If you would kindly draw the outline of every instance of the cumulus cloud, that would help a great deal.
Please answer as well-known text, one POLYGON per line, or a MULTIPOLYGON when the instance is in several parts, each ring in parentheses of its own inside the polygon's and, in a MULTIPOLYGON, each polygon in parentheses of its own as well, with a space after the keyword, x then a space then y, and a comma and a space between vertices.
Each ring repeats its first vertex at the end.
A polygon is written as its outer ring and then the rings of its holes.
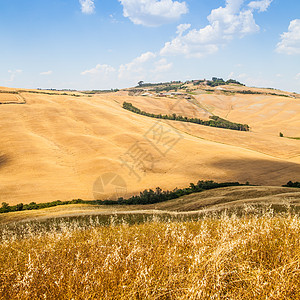
POLYGON ((151 52, 147 52, 134 59, 129 63, 120 65, 119 70, 119 78, 123 78, 127 76, 129 75, 127 74, 139 74, 139 76, 142 72, 143 74, 145 62, 146 63, 155 58, 156 58, 156 54, 155 54, 151 52))
POLYGON ((81 7, 81 9, 82 13, 86 14, 90 14, 94 13, 95 9, 95 7, 94 0, 79 0, 81 7))
POLYGON ((260 12, 265 12, 269 7, 273 0, 263 0, 259 1, 253 1, 248 4, 249 7, 253 9, 256 9, 260 12))
POLYGON ((147 26, 160 26, 160 25, 173 22, 177 20, 184 14, 188 13, 188 8, 185 2, 174 1, 170 0, 118 0, 123 6, 123 13, 124 17, 127 17, 135 24, 147 26))
POLYGON ((115 68, 109 65, 105 64, 97 64, 96 67, 88 70, 83 71, 81 74, 82 75, 98 75, 107 76, 116 71, 115 68))
POLYGON ((125 64, 121 64, 118 68, 114 68, 114 67, 108 64, 97 64, 94 68, 86 70, 80 73, 87 79, 89 83, 100 84, 99 81, 102 84, 111 82, 115 81, 122 85, 127 86, 134 84, 141 80, 148 81, 154 81, 163 80, 166 74, 173 66, 172 62, 168 62, 166 58, 162 58, 157 54, 149 51, 142 54, 131 61, 125 64))
POLYGON ((51 75, 53 73, 50 69, 49 71, 41 72, 40 75, 46 75, 44 76, 48 75, 51 75))
POLYGON ((227 43, 234 38, 241 38, 247 35, 259 31, 260 27, 256 24, 253 13, 253 9, 259 9, 263 6, 258 6, 255 8, 243 8, 244 0, 227 0, 225 7, 221 7, 212 10, 210 15, 207 18, 210 24, 198 30, 194 29, 189 30, 186 34, 182 34, 191 27, 186 24, 182 24, 177 27, 177 36, 171 41, 166 43, 159 53, 162 55, 175 55, 182 54, 188 57, 202 57, 216 52, 227 43))
POLYGON ((151 52, 147 52, 134 59, 130 63, 120 65, 118 74, 119 80, 124 80, 128 81, 129 80, 131 84, 140 80, 154 81, 162 79, 164 74, 170 70, 173 66, 173 64, 168 62, 165 58, 161 58, 156 54, 151 52))
POLYGON ((191 24, 181 24, 177 26, 177 32, 176 30, 177 35, 182 36, 183 33, 188 30, 191 26, 191 24))
POLYGON ((291 20, 288 30, 288 32, 284 32, 281 36, 281 41, 277 44, 276 51, 279 53, 290 55, 296 54, 300 54, 300 19, 296 19, 292 21, 291 20))

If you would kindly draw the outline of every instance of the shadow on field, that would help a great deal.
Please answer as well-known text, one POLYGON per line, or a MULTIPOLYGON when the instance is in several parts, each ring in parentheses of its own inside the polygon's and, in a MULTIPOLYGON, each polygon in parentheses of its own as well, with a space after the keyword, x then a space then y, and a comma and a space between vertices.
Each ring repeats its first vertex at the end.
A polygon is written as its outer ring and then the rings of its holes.
POLYGON ((300 164, 289 162, 277 160, 249 159, 221 159, 209 164, 214 168, 219 169, 223 171, 226 170, 230 174, 233 179, 242 183, 248 181, 252 184, 263 185, 281 185, 285 184, 289 181, 300 181, 300 164))
POLYGON ((0 168, 1 168, 7 164, 9 160, 8 156, 6 155, 0 155, 0 168))

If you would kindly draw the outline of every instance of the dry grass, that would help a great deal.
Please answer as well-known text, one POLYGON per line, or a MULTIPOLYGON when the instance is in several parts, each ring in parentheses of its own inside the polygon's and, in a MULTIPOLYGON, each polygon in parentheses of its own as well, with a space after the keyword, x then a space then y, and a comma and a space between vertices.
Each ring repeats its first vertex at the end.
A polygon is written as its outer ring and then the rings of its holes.
POLYGON ((0 248, 0 298, 5 299, 300 299, 300 288, 300 219, 291 215, 283 216, 274 216, 269 212, 260 217, 229 217, 224 215, 220 218, 205 218, 197 221, 167 222, 156 220, 142 224, 117 224, 112 221, 110 226, 102 226, 95 220, 90 222, 89 226, 80 226, 76 223, 61 223, 59 229, 54 227, 47 232, 27 228, 27 237, 19 238, 9 235, 5 238, 5 233, 2 228, 2 240, 0 248))
POLYGON ((14 94, 10 93, 0 92, 0 102, 1 104, 10 103, 23 103, 24 101, 18 94, 14 94))
MULTIPOLYGON (((158 186, 165 190, 185 187, 200 180, 213 180, 217 182, 236 181, 262 185, 285 185, 289 180, 298 181, 300 170, 300 152, 299 141, 279 138, 279 131, 286 136, 299 136, 300 120, 299 115, 300 111, 299 100, 295 99, 254 95, 238 95, 234 96, 214 95, 195 95, 200 106, 214 109, 212 112, 231 121, 249 124, 254 132, 241 132, 177 122, 162 122, 165 135, 154 135, 151 130, 158 120, 135 114, 122 109, 122 103, 139 101, 137 106, 149 111, 170 113, 174 100, 127 96, 124 92, 79 97, 51 95, 17 91, 26 99, 26 105, 0 105, 0 155, 7 156, 7 161, 0 164, 0 203, 7 202, 11 205, 34 202, 49 202, 58 200, 93 199, 93 185, 96 179, 104 173, 110 172, 120 175, 127 183, 127 192, 126 197, 149 188, 154 189, 158 186), (140 166, 138 158, 128 166, 135 166, 141 181, 119 160, 137 143, 151 159, 140 166), (161 142, 166 139, 179 142, 167 152, 169 144, 161 142), (179 140, 179 136, 174 127, 178 129, 183 139, 179 140)), ((203 118, 199 107, 184 100, 171 110, 181 115, 197 113, 196 117, 203 118)), ((115 197, 115 189, 107 186, 101 199, 115 197)))

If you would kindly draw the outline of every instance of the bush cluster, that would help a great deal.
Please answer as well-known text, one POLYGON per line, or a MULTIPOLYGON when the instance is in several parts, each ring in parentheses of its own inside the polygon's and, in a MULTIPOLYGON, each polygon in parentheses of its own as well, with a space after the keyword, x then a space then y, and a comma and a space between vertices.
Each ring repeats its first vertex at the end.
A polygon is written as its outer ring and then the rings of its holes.
POLYGON ((211 81, 207 81, 206 84, 212 87, 214 87, 222 85, 228 85, 232 83, 240 85, 244 85, 239 82, 235 80, 231 79, 230 79, 226 81, 225 81, 221 78, 212 77, 212 80, 211 81))
POLYGON ((282 186, 285 187, 289 187, 296 188, 300 188, 300 182, 294 182, 290 181, 285 185, 282 186))

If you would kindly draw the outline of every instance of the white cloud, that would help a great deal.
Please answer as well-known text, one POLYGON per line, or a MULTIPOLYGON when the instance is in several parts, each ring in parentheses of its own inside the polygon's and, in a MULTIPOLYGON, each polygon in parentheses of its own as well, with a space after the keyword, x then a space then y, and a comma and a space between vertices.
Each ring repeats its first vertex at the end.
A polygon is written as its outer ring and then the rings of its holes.
POLYGON ((82 72, 81 75, 98 75, 107 76, 116 71, 112 66, 105 64, 97 64, 96 67, 82 72))
POLYGON ((248 5, 250 8, 259 10, 259 12, 265 12, 269 7, 273 0, 263 0, 259 1, 253 1, 248 4, 248 5))
POLYGON ((170 0, 118 0, 123 6, 123 13, 124 17, 127 17, 135 24, 147 26, 160 26, 160 25, 173 22, 177 20, 184 14, 188 13, 188 8, 185 2, 174 1, 170 0))
POLYGON ((97 84, 97 86, 113 82, 117 82, 121 85, 126 86, 137 84, 138 81, 142 80, 151 82, 156 81, 163 80, 168 71, 173 67, 172 63, 167 61, 167 59, 160 57, 155 53, 148 51, 135 58, 130 62, 123 64, 119 65, 117 70, 110 65, 106 64, 97 64, 94 68, 81 72, 81 75, 85 76, 85 77, 89 84, 97 84))
POLYGON ((53 73, 50 69, 49 71, 39 73, 41 74, 39 75, 51 75, 53 73))
POLYGON ((94 13, 95 9, 95 7, 94 0, 79 0, 81 7, 81 9, 82 13, 86 14, 90 14, 94 13))
POLYGON ((21 74, 23 71, 19 69, 17 70, 12 71, 14 70, 8 70, 8 74, 9 73, 11 74, 10 79, 7 80, 10 82, 14 81, 16 76, 18 75, 16 74, 21 74))
POLYGON ((145 53, 144 53, 140 56, 135 59, 134 59, 132 63, 135 64, 143 63, 149 61, 151 59, 156 57, 156 54, 152 52, 147 52, 145 53))
POLYGON ((300 80, 300 73, 298 73, 295 77, 295 79, 300 80))
POLYGON ((176 30, 177 35, 182 36, 183 33, 191 27, 191 24, 181 24, 177 26, 177 32, 176 30))
POLYGON ((158 55, 151 52, 147 52, 134 59, 130 63, 120 65, 119 70, 119 75, 118 73, 119 80, 124 80, 129 84, 134 84, 140 80, 147 81, 157 81, 162 80, 166 74, 173 66, 173 64, 168 62, 165 58, 158 57, 158 55))
POLYGON ((211 11, 211 13, 207 18, 210 24, 205 27, 198 30, 192 29, 183 36, 183 32, 187 30, 187 24, 182 24, 177 27, 177 37, 170 42, 167 42, 159 54, 163 55, 175 55, 182 54, 188 57, 202 57, 216 52, 229 41, 236 37, 241 38, 249 34, 259 31, 259 27, 254 20, 252 9, 242 9, 242 5, 244 4, 244 0, 226 0, 226 7, 220 7, 211 11))
POLYGON ((155 62, 155 69, 152 71, 155 73, 160 73, 165 72, 169 70, 173 67, 173 63, 168 63, 166 59, 164 58, 160 59, 159 61, 155 62))
POLYGON ((292 21, 291 20, 288 30, 288 32, 284 32, 281 36, 281 40, 282 41, 277 44, 276 51, 279 53, 290 55, 296 54, 300 54, 300 19, 296 19, 292 21))
POLYGON ((134 59, 129 63, 120 65, 119 70, 119 78, 123 78, 128 76, 128 74, 133 75, 131 74, 136 74, 142 75, 140 74, 144 72, 144 64, 155 58, 156 58, 156 54, 155 54, 151 52, 148 52, 144 53, 140 56, 134 59))

